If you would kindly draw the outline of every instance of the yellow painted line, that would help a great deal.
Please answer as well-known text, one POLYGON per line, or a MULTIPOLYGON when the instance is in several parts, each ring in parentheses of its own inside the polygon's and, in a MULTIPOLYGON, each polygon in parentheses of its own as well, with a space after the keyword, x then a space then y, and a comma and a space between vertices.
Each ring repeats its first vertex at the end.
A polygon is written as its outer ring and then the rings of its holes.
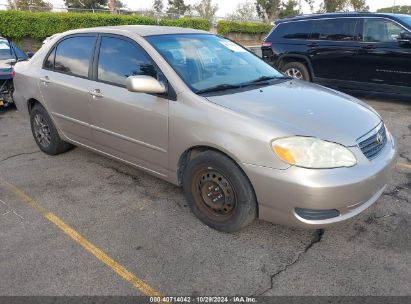
POLYGON ((141 279, 137 277, 123 266, 110 257, 100 249, 90 242, 79 233, 54 214, 45 209, 37 202, 15 186, 9 183, 0 177, 0 184, 6 187, 18 197, 37 211, 42 214, 42 216, 51 222, 72 239, 113 271, 119 275, 123 279, 131 284, 135 288, 145 295, 148 296, 160 296, 159 292, 154 289, 141 279))
POLYGON ((397 165, 400 167, 404 168, 411 169, 411 164, 403 163, 398 163, 397 165))

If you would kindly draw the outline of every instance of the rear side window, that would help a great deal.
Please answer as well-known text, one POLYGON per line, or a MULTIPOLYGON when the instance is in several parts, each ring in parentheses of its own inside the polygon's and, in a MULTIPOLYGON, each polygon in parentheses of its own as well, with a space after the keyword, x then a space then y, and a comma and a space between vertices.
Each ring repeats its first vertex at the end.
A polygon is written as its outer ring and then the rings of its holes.
POLYGON ((126 80, 129 76, 142 75, 148 75, 157 78, 156 69, 146 53, 141 47, 134 43, 120 38, 108 37, 103 37, 102 36, 98 62, 98 80, 125 86, 126 80))
POLYGON ((91 62, 95 44, 96 37, 92 36, 78 36, 68 38, 59 43, 56 49, 55 58, 54 70, 66 73, 77 76, 88 77, 90 61, 91 62))
POLYGON ((313 23, 315 24, 313 32, 311 35, 311 39, 320 40, 345 41, 351 41, 356 40, 356 28, 358 19, 352 18, 340 18, 338 19, 331 19, 317 20, 313 23))
POLYGON ((283 23, 279 24, 275 30, 273 32, 268 39, 272 38, 289 39, 299 39, 303 40, 305 39, 309 39, 312 28, 312 21, 298 21, 296 22, 291 22, 283 23))

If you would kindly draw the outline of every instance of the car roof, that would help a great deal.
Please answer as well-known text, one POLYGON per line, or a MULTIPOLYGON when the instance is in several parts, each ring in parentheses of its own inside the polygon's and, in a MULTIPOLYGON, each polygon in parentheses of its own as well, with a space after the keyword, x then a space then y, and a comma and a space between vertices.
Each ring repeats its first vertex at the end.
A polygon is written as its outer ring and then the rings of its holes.
POLYGON ((205 31, 179 27, 167 26, 142 25, 141 25, 123 25, 119 26, 108 26, 100 27, 88 28, 73 30, 69 31, 70 34, 90 32, 103 32, 107 31, 112 33, 113 31, 133 33, 142 36, 164 35, 173 34, 210 34, 210 32, 205 31))
POLYGON ((341 13, 336 12, 338 13, 322 13, 314 14, 300 15, 288 18, 282 19, 277 21, 276 24, 284 23, 285 22, 296 21, 318 19, 330 18, 345 17, 387 17, 393 19, 398 20, 398 16, 401 16, 401 14, 382 13, 362 12, 339 12, 341 13))

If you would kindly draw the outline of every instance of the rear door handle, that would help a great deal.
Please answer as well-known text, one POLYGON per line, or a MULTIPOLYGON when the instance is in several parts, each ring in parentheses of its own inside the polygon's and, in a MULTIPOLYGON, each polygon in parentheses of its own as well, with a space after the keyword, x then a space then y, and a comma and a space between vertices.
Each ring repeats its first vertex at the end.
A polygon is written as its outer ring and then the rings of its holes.
POLYGON ((46 77, 41 77, 40 80, 42 82, 45 84, 47 84, 51 82, 48 76, 44 76, 46 77))
POLYGON ((92 97, 93 95, 93 98, 99 98, 103 97, 103 94, 102 94, 100 89, 97 89, 89 91, 89 93, 92 97))
POLYGON ((308 47, 318 47, 319 45, 320 44, 314 42, 312 43, 307 44, 308 47))

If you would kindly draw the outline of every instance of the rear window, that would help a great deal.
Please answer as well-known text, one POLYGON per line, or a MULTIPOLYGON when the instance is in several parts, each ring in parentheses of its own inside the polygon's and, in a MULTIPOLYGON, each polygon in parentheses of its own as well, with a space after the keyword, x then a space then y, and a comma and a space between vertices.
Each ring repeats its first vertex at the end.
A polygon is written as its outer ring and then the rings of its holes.
POLYGON ((311 35, 311 39, 318 40, 346 41, 351 41, 356 40, 356 27, 358 19, 352 18, 340 18, 338 19, 331 19, 317 20, 313 23, 315 24, 314 29, 311 35))
POLYGON ((276 39, 309 39, 310 34, 312 29, 312 21, 297 21, 295 22, 280 23, 270 35, 267 40, 276 39))

